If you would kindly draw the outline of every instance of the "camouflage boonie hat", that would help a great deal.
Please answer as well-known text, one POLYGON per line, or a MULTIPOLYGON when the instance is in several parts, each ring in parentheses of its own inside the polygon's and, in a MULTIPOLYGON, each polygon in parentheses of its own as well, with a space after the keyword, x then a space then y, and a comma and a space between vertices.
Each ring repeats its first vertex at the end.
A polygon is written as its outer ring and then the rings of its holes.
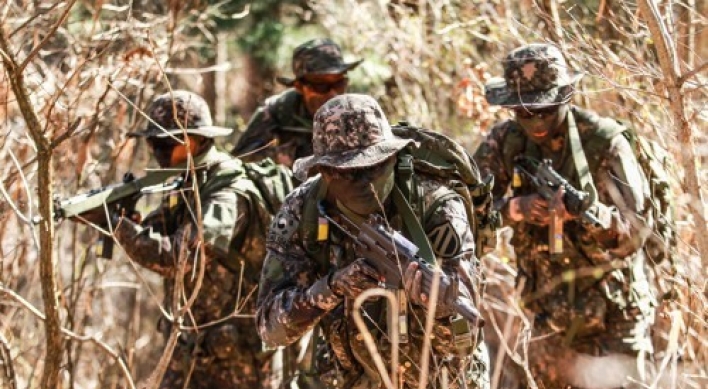
POLYGON ((140 137, 166 137, 171 134, 178 135, 183 133, 182 126, 187 134, 193 134, 211 138, 230 134, 232 129, 212 125, 212 118, 208 105, 202 97, 194 93, 183 90, 176 90, 170 93, 166 93, 155 98, 146 112, 149 118, 147 128, 141 131, 131 133, 127 136, 140 137))
POLYGON ((295 163, 293 170, 297 177, 302 178, 309 176, 312 168, 318 166, 325 166, 343 170, 363 168, 379 164, 408 146, 416 144, 413 140, 397 138, 393 134, 389 123, 380 106, 372 96, 357 94, 344 94, 332 98, 319 108, 314 117, 313 136, 313 143, 314 155, 299 159, 295 163))
POLYGON ((318 38, 304 43, 294 49, 292 59, 292 70, 295 78, 278 77, 277 81, 286 86, 292 86, 295 80, 307 75, 341 74, 353 69, 359 65, 364 60, 361 59, 351 63, 344 62, 340 46, 328 38, 318 38))
POLYGON ((504 78, 495 78, 485 85, 485 97, 490 104, 510 107, 525 106, 531 108, 562 104, 568 101, 572 96, 574 88, 561 88, 567 86, 572 86, 582 77, 582 73, 569 74, 567 64, 559 49, 553 45, 536 43, 518 48, 509 53, 503 62, 504 78))

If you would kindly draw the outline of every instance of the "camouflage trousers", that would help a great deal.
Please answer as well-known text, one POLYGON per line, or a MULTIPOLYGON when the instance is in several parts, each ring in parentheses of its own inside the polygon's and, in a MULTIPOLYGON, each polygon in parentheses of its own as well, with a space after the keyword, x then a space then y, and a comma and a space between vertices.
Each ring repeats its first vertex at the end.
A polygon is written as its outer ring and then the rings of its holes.
POLYGON ((272 352, 262 352, 259 339, 256 334, 257 342, 252 342, 253 338, 246 342, 239 342, 238 347, 233 347, 233 343, 218 334, 229 332, 231 325, 218 327, 212 340, 208 331, 205 335, 191 340, 189 336, 180 339, 175 349, 166 372, 159 387, 161 389, 180 389, 184 388, 195 389, 238 388, 261 389, 272 389, 272 352))
MULTIPOLYGON (((455 357, 447 361, 438 360, 439 366, 431 367, 426 388, 470 389, 490 389, 489 355, 485 343, 477 344, 471 355, 462 359, 455 357)), ((335 368, 326 372, 322 372, 322 383, 325 388, 332 389, 381 389, 385 388, 380 377, 375 372, 365 373, 362 368, 354 371, 345 371, 340 368, 335 368)), ((418 388, 420 372, 413 363, 404 357, 399 370, 399 388, 410 389, 418 388)))

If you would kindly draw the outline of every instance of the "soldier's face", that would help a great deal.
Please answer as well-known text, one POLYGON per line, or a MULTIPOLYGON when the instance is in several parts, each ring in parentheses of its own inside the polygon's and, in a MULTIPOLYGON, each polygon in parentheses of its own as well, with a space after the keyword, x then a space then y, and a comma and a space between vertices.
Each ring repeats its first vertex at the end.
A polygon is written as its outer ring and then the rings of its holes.
POLYGON ((395 158, 391 158, 382 163, 365 169, 360 169, 339 171, 331 169, 321 169, 322 176, 328 186, 328 192, 327 196, 330 201, 338 201, 355 213, 367 216, 380 210, 383 204, 393 188, 394 176, 395 158))
POLYGON ((537 109, 531 109, 523 107, 519 107, 514 109, 515 118, 528 138, 535 143, 542 144, 553 138, 561 128, 566 118, 568 106, 566 103, 561 105, 553 106, 537 109))
POLYGON ((186 144, 178 138, 166 137, 157 137, 147 138, 147 142, 159 166, 163 168, 172 167, 184 162, 188 159, 188 153, 194 156, 199 149, 202 141, 201 137, 188 136, 189 140, 189 149, 186 144))
POLYGON ((306 75, 301 79, 296 81, 295 86, 298 91, 302 94, 308 112, 312 115, 325 103, 332 98, 346 92, 348 85, 348 78, 343 74, 329 74, 327 75, 306 75))

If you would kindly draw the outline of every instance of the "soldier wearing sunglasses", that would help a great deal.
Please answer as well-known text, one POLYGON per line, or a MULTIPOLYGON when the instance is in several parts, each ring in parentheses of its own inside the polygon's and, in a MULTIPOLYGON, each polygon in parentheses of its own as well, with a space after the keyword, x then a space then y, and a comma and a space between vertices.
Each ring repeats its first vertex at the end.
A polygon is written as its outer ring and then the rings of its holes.
POLYGON ((517 259, 517 283, 521 291, 522 306, 534 325, 528 358, 531 374, 540 388, 624 387, 626 376, 634 373, 620 369, 600 377, 613 383, 607 386, 585 381, 588 376, 580 364, 611 355, 632 361, 641 353, 651 354, 653 350, 649 334, 654 314, 654 297, 649 286, 644 247, 652 221, 644 200, 649 197, 647 180, 624 133, 626 128, 615 121, 571 104, 571 99, 582 74, 569 71, 566 61, 558 48, 547 44, 531 44, 512 51, 503 62, 504 76, 486 85, 486 98, 490 104, 505 107, 513 112, 512 118, 494 126, 474 156, 483 175, 495 175, 494 195, 496 208, 502 212, 505 224, 514 230, 512 241, 517 259), (521 174, 515 162, 519 156, 551 161, 553 168, 575 187, 590 194, 593 214, 602 221, 601 226, 590 224, 565 209, 561 190, 553 201, 544 200, 529 179, 521 174))
POLYGON ((278 82, 290 88, 280 94, 268 98, 263 106, 259 108, 250 120, 246 129, 239 139, 232 153, 246 161, 259 160, 269 156, 277 162, 291 167, 295 160, 312 154, 312 127, 314 112, 332 97, 345 93, 348 86, 347 72, 358 66, 363 60, 348 63, 343 60, 341 48, 331 40, 325 38, 307 41, 296 48, 293 53, 292 68, 295 78, 278 77, 278 82))

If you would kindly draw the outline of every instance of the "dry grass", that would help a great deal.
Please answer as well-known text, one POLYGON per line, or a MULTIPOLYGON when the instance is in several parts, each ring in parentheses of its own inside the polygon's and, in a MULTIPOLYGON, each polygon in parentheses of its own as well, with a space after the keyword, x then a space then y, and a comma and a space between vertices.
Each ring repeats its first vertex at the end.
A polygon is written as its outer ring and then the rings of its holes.
MULTIPOLYGON (((492 75, 500 75, 499 59, 514 46, 535 41, 559 41, 573 66, 587 71, 577 102, 628 121, 641 132, 661 142, 677 157, 687 148, 677 142, 666 98, 666 89, 651 38, 640 14, 625 2, 485 1, 405 1, 311 0, 312 7, 324 27, 350 54, 365 57, 371 68, 385 68, 390 77, 375 79, 371 93, 380 98, 393 120, 401 119, 443 130, 473 150, 492 123, 506 115, 487 106, 482 96, 482 85, 492 75), (555 3, 558 13, 549 12, 555 3)), ((141 170, 147 163, 143 145, 127 141, 125 134, 141 124, 139 107, 144 107, 154 93, 182 81, 164 70, 197 56, 205 14, 196 11, 199 2, 171 2, 81 2, 24 71, 30 95, 50 139, 55 139, 55 191, 62 196, 118 180, 126 170, 141 170)), ((118 388, 141 382, 151 374, 161 354, 161 342, 154 326, 162 296, 158 277, 130 266, 120 252, 113 261, 98 260, 93 252, 97 232, 63 222, 57 227, 55 256, 62 327, 70 332, 64 339, 62 378, 65 388, 118 388), (119 362, 126 364, 132 378, 126 378, 119 362)), ((26 220, 37 215, 35 150, 9 88, 5 72, 0 72, 0 179, 4 192, 0 207, 0 387, 38 388, 45 354, 43 321, 30 307, 42 310, 37 265, 37 228, 26 220)), ((706 274, 695 249, 698 236, 694 236, 690 205, 694 201, 678 183, 674 189, 681 204, 678 227, 682 240, 678 249, 683 265, 676 281, 681 298, 663 307, 655 331, 659 359, 670 371, 675 353, 681 354, 685 386, 674 383, 662 387, 705 387, 708 364, 706 274)), ((484 307, 490 320, 489 341, 498 344, 505 338, 510 358, 523 368, 523 347, 529 340, 526 325, 515 303, 513 257, 505 245, 485 259, 488 283, 484 307)), ((67 3, 12 0, 0 4, 0 26, 9 34, 14 53, 22 60, 41 42, 67 3)), ((662 3, 663 11, 673 5, 669 20, 680 52, 683 72, 701 67, 708 59, 705 0, 686 8, 682 2, 662 3)), ((695 125, 695 148, 704 164, 708 150, 707 133, 708 81, 704 69, 686 80, 686 108, 695 125)), ((497 373, 493 376, 496 389, 511 376, 497 373)), ((378 77, 372 72, 364 66, 363 77, 378 77)), ((703 171, 700 178, 705 187, 708 176, 703 171)))

